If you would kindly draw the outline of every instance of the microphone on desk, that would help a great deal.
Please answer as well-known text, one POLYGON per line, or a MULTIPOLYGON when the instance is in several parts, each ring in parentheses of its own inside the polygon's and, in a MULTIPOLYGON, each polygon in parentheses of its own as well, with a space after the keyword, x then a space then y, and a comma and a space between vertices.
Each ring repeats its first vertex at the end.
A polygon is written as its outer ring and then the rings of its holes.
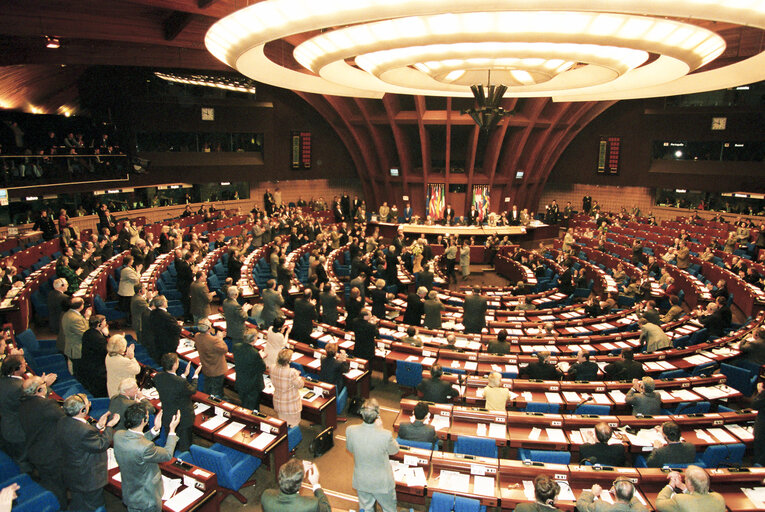
POLYGON ((455 512, 456 506, 456 493, 455 495, 454 493, 452 506, 450 512, 455 512))
POLYGON ((577 407, 578 407, 593 400, 593 396, 591 395, 581 400, 577 405, 577 407))

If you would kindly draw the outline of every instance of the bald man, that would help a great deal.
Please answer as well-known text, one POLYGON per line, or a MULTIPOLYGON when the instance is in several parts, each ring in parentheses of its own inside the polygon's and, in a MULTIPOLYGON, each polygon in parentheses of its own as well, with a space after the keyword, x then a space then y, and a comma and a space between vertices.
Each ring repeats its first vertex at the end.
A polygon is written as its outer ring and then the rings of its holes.
POLYGON ((726 508, 724 498, 718 493, 709 491, 709 477, 705 470, 692 464, 684 470, 684 481, 679 472, 671 472, 668 477, 669 483, 661 491, 656 500, 656 512, 724 512, 726 508), (676 488, 684 492, 680 494, 676 494, 676 488))

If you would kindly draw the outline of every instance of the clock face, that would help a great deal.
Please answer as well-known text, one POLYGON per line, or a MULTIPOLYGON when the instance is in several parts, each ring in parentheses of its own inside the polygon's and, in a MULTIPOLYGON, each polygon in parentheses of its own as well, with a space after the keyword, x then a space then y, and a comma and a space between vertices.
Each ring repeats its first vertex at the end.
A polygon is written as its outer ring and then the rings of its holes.
POLYGON ((202 108, 201 111, 201 116, 202 120, 209 121, 213 121, 214 119, 214 109, 212 108, 202 108))
POLYGON ((725 130, 726 128, 727 117, 715 117, 713 118, 712 119, 712 124, 711 129, 714 130, 725 130))

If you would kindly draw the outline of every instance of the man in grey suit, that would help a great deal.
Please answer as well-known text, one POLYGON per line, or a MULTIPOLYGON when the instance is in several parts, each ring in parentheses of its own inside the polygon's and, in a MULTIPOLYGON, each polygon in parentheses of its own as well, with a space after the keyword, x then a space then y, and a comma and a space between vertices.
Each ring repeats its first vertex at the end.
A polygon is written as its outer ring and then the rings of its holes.
POLYGON ((273 489, 266 489, 261 497, 261 504, 264 512, 331 512, 331 506, 319 482, 319 472, 315 464, 297 459, 291 459, 279 468, 278 477, 279 490, 273 489), (299 493, 303 480, 306 476, 306 466, 307 468, 307 479, 313 490, 314 497, 302 496, 299 493))
POLYGON ((145 315, 143 314, 149 309, 149 305, 148 301, 153 297, 147 295, 146 287, 144 283, 138 283, 135 287, 135 293, 130 301, 131 325, 135 331, 139 343, 143 344, 142 327, 142 323, 145 315))
POLYGON ((46 299, 49 313, 49 327, 54 334, 59 332, 61 316, 64 310, 68 309, 69 298, 65 293, 68 287, 68 282, 63 278, 56 278, 53 283, 53 288, 48 294, 46 299))
POLYGON ((627 405, 632 405, 632 415, 654 416, 661 413, 661 399, 659 394, 655 392, 655 383, 652 378, 646 376, 641 380, 633 379, 633 386, 628 392, 625 399, 627 405))
POLYGON ((615 499, 614 503, 609 503, 601 499, 595 501, 596 497, 600 497, 603 490, 600 485, 594 484, 591 490, 584 490, 580 496, 576 503, 576 508, 581 512, 645 512, 648 510, 635 495, 635 488, 633 483, 629 480, 625 478, 620 478, 613 482, 613 492, 615 499))
POLYGON ((658 512, 724 512, 726 508, 725 498, 719 493, 709 491, 709 476, 705 470, 695 465, 689 465, 684 472, 684 481, 678 472, 671 472, 668 477, 669 482, 659 493, 655 502, 655 507, 658 512))
POLYGON ((227 291, 228 298, 223 303, 223 312, 226 322, 226 335, 231 338, 232 343, 241 343, 245 332, 245 322, 248 318, 247 313, 252 307, 252 304, 246 304, 243 306, 238 303, 239 290, 237 286, 230 286, 227 291))
POLYGON ((63 340, 63 351, 70 363, 70 369, 75 378, 81 380, 81 371, 80 364, 82 349, 82 336, 89 328, 89 319, 92 312, 91 308, 85 309, 83 299, 79 297, 75 297, 71 301, 69 310, 62 315, 61 326, 58 339, 63 340))
POLYGON ((206 281, 206 273, 202 271, 197 271, 195 275, 195 279, 190 286, 190 310, 195 326, 203 318, 207 317, 209 313, 209 306, 215 293, 209 291, 206 281))
POLYGON ((379 405, 375 399, 366 399, 361 407, 360 413, 363 420, 362 424, 348 427, 346 431, 346 447, 354 458, 353 488, 356 489, 359 500, 359 510, 374 510, 376 500, 381 505, 383 512, 396 512, 396 499, 395 482, 391 466, 389 462, 389 456, 398 453, 400 447, 393 437, 390 431, 384 429, 379 418, 379 405))
POLYGON ((264 328, 267 328, 271 326, 276 318, 283 316, 281 308, 284 304, 284 299, 281 292, 282 291, 281 287, 277 288, 275 279, 269 279, 267 282, 267 288, 263 290, 262 296, 263 306, 261 313, 261 323, 264 328))
POLYGON ((464 332, 469 333, 481 333, 482 329, 486 326, 486 321, 485 317, 487 309, 487 299, 479 295, 479 290, 476 286, 464 299, 463 312, 463 318, 462 322, 464 326, 464 332))
POLYGON ((428 442, 432 445, 436 443, 436 433, 435 429, 432 425, 428 425, 423 422, 430 412, 426 403, 419 401, 413 410, 414 422, 401 422, 399 429, 399 438, 403 440, 422 442, 428 442))
POLYGON ((143 404, 138 403, 130 406, 125 412, 124 424, 127 429, 116 432, 113 440, 115 457, 120 468, 123 500, 128 512, 162 512, 162 503, 163 485, 158 463, 171 461, 178 439, 175 430, 180 421, 180 411, 176 412, 169 424, 167 441, 164 448, 155 445, 152 440, 159 435, 162 424, 162 412, 156 415, 154 427, 144 434, 143 430, 148 423, 149 412, 143 404))
POLYGON ((334 326, 337 324, 338 318, 338 306, 340 305, 340 301, 333 287, 330 283, 326 283, 323 288, 323 290, 320 294, 319 299, 321 307, 321 321, 329 325, 334 326))
POLYGON ((112 413, 120 415, 120 420, 114 427, 115 431, 126 429, 124 419, 126 410, 131 406, 139 403, 145 406, 151 415, 156 412, 156 408, 143 396, 137 383, 134 378, 126 378, 119 382, 118 394, 110 399, 108 411, 112 413))
POLYGON ((641 317, 638 322, 641 332, 639 339, 640 344, 645 347, 645 353, 652 353, 658 350, 672 348, 672 341, 662 329, 660 326, 650 322, 646 317, 641 317))

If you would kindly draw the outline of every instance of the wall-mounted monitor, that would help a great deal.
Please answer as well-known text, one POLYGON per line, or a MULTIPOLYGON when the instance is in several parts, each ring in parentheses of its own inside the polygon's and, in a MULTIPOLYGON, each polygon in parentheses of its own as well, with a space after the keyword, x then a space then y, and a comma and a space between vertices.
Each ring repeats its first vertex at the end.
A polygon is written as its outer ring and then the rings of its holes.
POLYGON ((399 175, 399 169, 397 168, 390 168, 390 176, 394 177, 398 177, 399 175))

